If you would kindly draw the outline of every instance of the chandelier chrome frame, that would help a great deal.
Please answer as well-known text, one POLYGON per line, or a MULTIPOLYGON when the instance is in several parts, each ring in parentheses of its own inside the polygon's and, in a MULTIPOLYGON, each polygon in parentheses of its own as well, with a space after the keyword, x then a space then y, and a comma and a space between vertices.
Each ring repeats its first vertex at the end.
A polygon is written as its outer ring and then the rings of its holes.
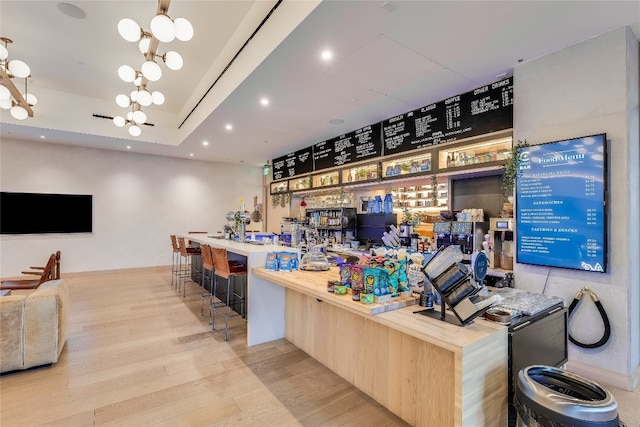
POLYGON ((168 43, 176 39, 183 41, 189 41, 193 36, 193 28, 190 22, 184 18, 177 18, 173 21, 167 14, 171 0, 158 0, 158 7, 156 15, 150 22, 151 32, 144 31, 133 19, 123 17, 118 24, 118 33, 128 42, 138 42, 138 47, 144 57, 144 61, 139 70, 127 65, 123 65, 118 68, 118 74, 124 82, 134 82, 135 88, 129 95, 119 94, 116 98, 116 102, 121 108, 130 108, 125 117, 117 116, 113 119, 115 125, 119 127, 129 126, 129 134, 136 137, 142 133, 139 125, 144 124, 147 118, 142 108, 152 104, 161 105, 165 99, 160 91, 148 92, 148 83, 158 81, 162 75, 162 71, 155 59, 160 58, 170 70, 180 70, 183 65, 183 60, 180 54, 174 51, 168 51, 163 54, 157 54, 160 42, 168 43))
POLYGON ((22 61, 18 60, 9 60, 8 45, 14 41, 6 37, 0 37, 0 41, 5 44, 0 46, 0 108, 10 110, 11 116, 18 120, 23 120, 34 115, 32 108, 37 104, 37 98, 28 92, 28 78, 31 77, 31 71, 28 65, 22 61), (12 80, 15 78, 20 78, 24 79, 24 93, 20 92, 12 80))

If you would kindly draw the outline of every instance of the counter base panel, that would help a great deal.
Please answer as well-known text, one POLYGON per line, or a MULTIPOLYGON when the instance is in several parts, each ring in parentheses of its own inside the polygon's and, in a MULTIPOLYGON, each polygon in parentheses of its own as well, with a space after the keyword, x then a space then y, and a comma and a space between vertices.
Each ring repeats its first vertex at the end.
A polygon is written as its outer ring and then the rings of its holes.
POLYGON ((285 296, 285 338, 412 425, 441 427, 447 426, 507 425, 507 363, 506 354, 498 345, 495 353, 483 346, 469 349, 469 355, 457 353, 419 339, 321 300, 287 288, 285 296), (495 363, 479 363, 477 358, 497 357, 495 363))

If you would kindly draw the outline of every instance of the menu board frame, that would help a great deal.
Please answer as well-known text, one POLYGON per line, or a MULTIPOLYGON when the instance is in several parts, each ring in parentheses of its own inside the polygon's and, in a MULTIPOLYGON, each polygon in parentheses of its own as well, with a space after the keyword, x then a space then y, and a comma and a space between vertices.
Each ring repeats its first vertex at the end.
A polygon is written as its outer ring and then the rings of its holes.
POLYGON ((607 146, 606 133, 602 133, 519 148, 518 153, 518 170, 516 180, 516 260, 520 263, 603 273, 607 273, 608 253, 607 219, 608 215, 607 194, 608 183, 607 146))

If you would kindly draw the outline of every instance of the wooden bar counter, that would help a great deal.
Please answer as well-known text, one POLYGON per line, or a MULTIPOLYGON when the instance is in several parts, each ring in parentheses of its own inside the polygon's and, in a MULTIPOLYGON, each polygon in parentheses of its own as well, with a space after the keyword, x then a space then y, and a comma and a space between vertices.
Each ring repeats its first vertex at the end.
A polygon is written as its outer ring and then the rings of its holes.
POLYGON ((327 291, 327 280, 339 280, 338 269, 334 267, 328 272, 310 272, 304 271, 282 272, 268 271, 261 267, 253 269, 254 285, 270 283, 285 287, 284 337, 412 425, 440 427, 457 426, 507 426, 508 362, 508 340, 506 327, 478 319, 464 327, 414 313, 423 308, 415 305, 374 314, 376 308, 352 300, 351 295, 335 295, 327 291))

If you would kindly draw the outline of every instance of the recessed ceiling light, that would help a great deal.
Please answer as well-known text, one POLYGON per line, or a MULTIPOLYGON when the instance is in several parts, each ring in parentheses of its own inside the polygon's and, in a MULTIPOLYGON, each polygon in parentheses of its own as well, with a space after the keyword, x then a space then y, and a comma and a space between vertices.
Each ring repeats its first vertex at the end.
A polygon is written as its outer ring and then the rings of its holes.
POLYGON ((225 129, 229 131, 233 129, 233 126, 230 124, 226 124, 225 127, 225 129))
POLYGON ((41 134, 40 139, 45 139, 45 137, 46 136, 42 135, 41 134))
POLYGON ((131 148, 131 146, 126 146, 126 149, 130 150, 131 148))
POLYGON ((337 125, 345 123, 343 119, 335 118, 337 119, 333 119, 329 120, 329 123, 332 124, 337 125))
POLYGON ((267 106, 269 104, 269 100, 266 98, 262 98, 260 102, 263 106, 267 106))
POLYGON ((190 153, 189 156, 192 157, 195 155, 192 153, 190 153))
POLYGON ((331 59, 332 57, 332 52, 328 50, 326 50, 322 52, 321 57, 323 60, 327 61, 331 59))
POLYGON ((209 142, 207 141, 203 141, 202 144, 204 146, 208 146, 209 144, 209 142))

